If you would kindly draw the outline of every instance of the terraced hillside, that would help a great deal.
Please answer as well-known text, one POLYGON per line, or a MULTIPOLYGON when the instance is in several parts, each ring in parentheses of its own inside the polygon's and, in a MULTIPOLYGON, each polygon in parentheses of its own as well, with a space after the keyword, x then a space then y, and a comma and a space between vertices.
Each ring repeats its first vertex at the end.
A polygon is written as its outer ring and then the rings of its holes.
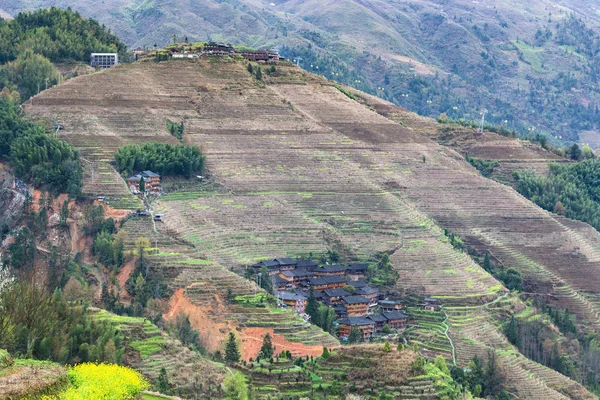
MULTIPOLYGON (((427 326, 416 332, 432 348, 463 364, 474 354, 484 354, 489 347, 509 355, 514 351, 498 330, 498 323, 513 302, 524 308, 504 287, 463 253, 453 249, 441 227, 454 231, 480 250, 490 252, 508 267, 518 268, 542 290, 553 296, 599 331, 597 295, 600 291, 598 250, 600 235, 588 226, 547 214, 506 186, 483 177, 454 150, 438 144, 428 136, 438 129, 437 123, 407 113, 404 119, 384 117, 385 110, 401 115, 391 104, 370 98, 370 107, 360 104, 326 81, 288 65, 278 65, 276 73, 258 81, 249 74, 243 62, 220 59, 135 63, 73 80, 40 95, 26 109, 33 117, 63 120, 68 129, 63 137, 78 146, 88 143, 106 143, 104 156, 96 161, 105 168, 122 129, 127 140, 172 140, 164 128, 167 119, 185 121, 185 140, 202 146, 219 190, 202 187, 168 195, 153 206, 165 215, 165 223, 156 226, 131 219, 126 226, 132 240, 140 235, 158 239, 159 254, 153 257, 176 290, 170 318, 180 311, 188 312, 195 326, 216 334, 218 341, 231 327, 239 326, 248 349, 269 324, 289 342, 309 344, 311 334, 287 316, 275 317, 274 309, 256 307, 255 286, 227 271, 231 268, 269 257, 338 250, 343 256, 361 258, 385 251, 389 253, 394 267, 400 271, 399 290, 441 297, 449 308, 448 321, 431 321, 431 329, 437 333, 427 336, 427 326), (223 295, 230 287, 237 298, 228 304, 223 295), (464 310, 456 316, 451 307, 464 310)), ((534 363, 517 363, 506 355, 511 385, 525 396, 556 398, 591 398, 585 389, 565 377, 558 379, 534 363)))
POLYGON ((111 314, 105 311, 93 310, 95 313, 94 318, 100 321, 107 320, 114 324, 124 334, 124 345, 125 353, 123 359, 124 364, 130 366, 140 372, 151 381, 157 381, 161 368, 165 368, 171 384, 183 395, 193 395, 202 396, 196 398, 211 398, 219 392, 223 378, 224 372, 219 365, 203 358, 197 353, 187 348, 178 340, 164 333, 155 325, 144 318, 124 317, 111 314))

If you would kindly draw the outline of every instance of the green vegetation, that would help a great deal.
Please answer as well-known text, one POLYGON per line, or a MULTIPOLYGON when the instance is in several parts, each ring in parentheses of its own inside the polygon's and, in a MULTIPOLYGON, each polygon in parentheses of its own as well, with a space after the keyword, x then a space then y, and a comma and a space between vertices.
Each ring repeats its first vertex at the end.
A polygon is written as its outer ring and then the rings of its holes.
POLYGON ((19 91, 22 99, 26 100, 46 87, 56 84, 60 74, 52 62, 77 61, 89 61, 91 52, 114 52, 119 54, 122 61, 126 61, 129 57, 126 45, 122 42, 104 26, 91 19, 84 19, 77 12, 52 7, 47 9, 21 13, 13 20, 7 21, 0 19, 0 86, 19 91))
POLYGON ((84 306, 71 306, 63 297, 61 292, 57 290, 51 297, 42 290, 26 284, 12 284, 0 294, 0 348, 5 348, 12 354, 21 354, 41 360, 51 360, 63 363, 72 363, 92 361, 120 362, 123 351, 118 349, 123 338, 112 323, 95 321, 84 306))
POLYGON ((384 253, 382 254, 378 254, 375 258, 375 262, 369 265, 367 277, 368 282, 378 286, 393 286, 399 278, 399 272, 393 268, 388 253, 384 253))
POLYGON ((182 141, 183 136, 184 132, 184 124, 183 122, 177 123, 175 123, 169 120, 167 120, 167 129, 171 135, 175 137, 180 141, 182 141))
POLYGON ((17 176, 25 180, 33 183, 38 187, 46 187, 54 193, 68 193, 73 196, 77 196, 81 193, 82 177, 82 170, 79 161, 79 153, 70 145, 50 136, 41 125, 37 125, 27 120, 23 116, 19 106, 10 95, 10 91, 3 91, 0 95, 0 159, 7 159, 14 167, 14 171, 17 176))
POLYGON ((551 211, 563 212, 566 217, 587 222, 595 228, 600 231, 600 187, 597 180, 600 175, 600 159, 590 159, 572 164, 551 164, 549 177, 540 177, 529 171, 515 171, 514 176, 518 183, 517 191, 546 210, 551 211))
POLYGON ((239 362, 241 356, 240 355, 236 336, 233 332, 229 332, 225 350, 225 362, 233 364, 239 362))
POLYGON ((150 170, 165 176, 183 176, 188 179, 195 175, 201 175, 204 169, 205 163, 205 157, 201 154, 200 150, 197 146, 177 145, 176 146, 162 143, 147 143, 140 145, 129 145, 119 148, 115 155, 115 161, 117 169, 120 173, 130 175, 137 171, 150 170))
POLYGON ((499 163, 496 161, 486 160, 469 157, 468 154, 465 157, 468 162, 481 173, 482 176, 486 177, 490 177, 494 171, 495 168, 499 166, 499 163))

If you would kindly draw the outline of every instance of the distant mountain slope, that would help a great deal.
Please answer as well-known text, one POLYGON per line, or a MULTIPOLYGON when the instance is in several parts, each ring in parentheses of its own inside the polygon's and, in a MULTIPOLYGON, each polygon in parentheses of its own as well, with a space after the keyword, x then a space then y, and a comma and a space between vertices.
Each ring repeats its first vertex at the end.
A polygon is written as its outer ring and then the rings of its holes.
POLYGON ((579 0, 485 1, 452 0, 443 4, 430 0, 406 1, 358 0, 328 1, 235 0, 223 1, 210 0, 169 2, 154 0, 107 0, 101 3, 76 0, 0 0, 0 7, 13 15, 22 10, 53 5, 73 8, 106 24, 133 47, 163 45, 176 34, 180 39, 203 40, 212 39, 259 47, 278 46, 287 57, 298 58, 304 68, 378 95, 425 115, 436 116, 443 112, 457 118, 479 119, 482 108, 488 108, 487 120, 533 134, 544 131, 566 139, 598 143, 599 114, 596 105, 600 103, 598 55, 600 39, 597 33, 600 19, 595 3, 579 0))
POLYGON ((12 18, 9 14, 4 11, 0 9, 0 18, 7 20, 13 19, 12 18))

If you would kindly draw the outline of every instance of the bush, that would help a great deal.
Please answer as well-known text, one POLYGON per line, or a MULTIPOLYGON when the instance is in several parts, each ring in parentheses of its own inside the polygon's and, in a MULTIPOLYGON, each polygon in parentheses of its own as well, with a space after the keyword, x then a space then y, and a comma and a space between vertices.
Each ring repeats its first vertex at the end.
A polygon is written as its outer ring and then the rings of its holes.
POLYGON ((10 355, 6 350, 0 349, 0 370, 12 366, 14 363, 14 361, 10 355))

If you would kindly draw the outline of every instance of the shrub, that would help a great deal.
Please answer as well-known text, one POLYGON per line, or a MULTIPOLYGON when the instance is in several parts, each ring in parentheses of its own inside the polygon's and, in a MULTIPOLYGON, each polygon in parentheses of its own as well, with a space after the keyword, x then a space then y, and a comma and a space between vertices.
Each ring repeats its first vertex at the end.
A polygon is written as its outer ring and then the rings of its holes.
POLYGON ((14 361, 10 355, 6 350, 0 349, 0 369, 8 368, 14 364, 14 361))

